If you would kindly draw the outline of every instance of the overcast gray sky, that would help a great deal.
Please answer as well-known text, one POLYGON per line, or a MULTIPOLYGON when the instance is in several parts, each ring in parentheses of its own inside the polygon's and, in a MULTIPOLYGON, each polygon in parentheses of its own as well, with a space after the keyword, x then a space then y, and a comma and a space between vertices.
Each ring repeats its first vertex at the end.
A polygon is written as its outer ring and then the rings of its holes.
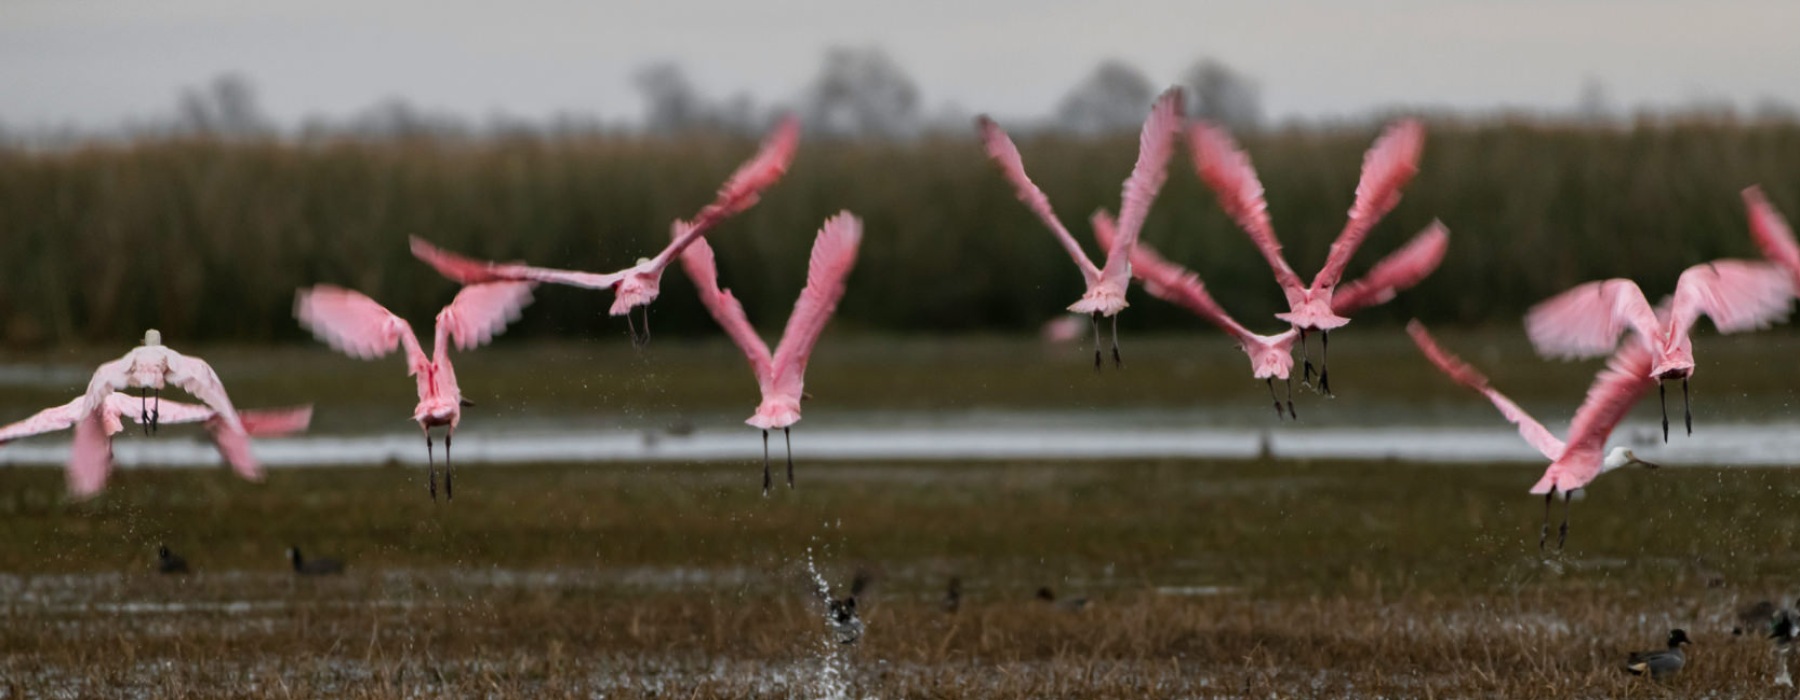
POLYGON ((1323 0, 1074 2, 1061 0, 742 0, 429 2, 350 0, 6 0, 0 3, 0 122, 16 125, 113 125, 126 117, 171 113, 176 92, 225 71, 239 71, 254 81, 266 111, 288 125, 309 112, 343 116, 390 96, 474 117, 502 112, 531 119, 569 111, 636 120, 643 109, 629 81, 634 68, 653 59, 677 59, 704 92, 715 97, 746 90, 763 103, 791 98, 808 82, 828 45, 883 46, 918 81, 930 113, 943 103, 1004 115, 1043 115, 1102 58, 1115 57, 1139 66, 1157 83, 1172 82, 1195 57, 1212 54, 1258 80, 1267 112, 1276 118, 1354 116, 1384 105, 1563 108, 1573 103, 1585 79, 1599 79, 1622 107, 1724 99, 1746 107, 1768 97, 1800 104, 1800 0, 1393 0, 1362 2, 1323 0))

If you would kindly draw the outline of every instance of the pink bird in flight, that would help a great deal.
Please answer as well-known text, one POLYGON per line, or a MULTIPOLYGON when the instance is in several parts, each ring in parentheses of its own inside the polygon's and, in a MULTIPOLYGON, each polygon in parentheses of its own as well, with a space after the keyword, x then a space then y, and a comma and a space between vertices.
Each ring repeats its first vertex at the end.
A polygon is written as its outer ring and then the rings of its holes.
POLYGON ((695 285, 703 305, 748 359, 760 389, 762 401, 746 423, 762 430, 764 451, 763 493, 766 497, 771 485, 768 451, 769 430, 782 429, 788 447, 787 478, 790 489, 794 484, 790 426, 801 419, 801 401, 805 398, 804 375, 810 355, 844 293, 846 278, 854 265, 862 234, 862 222, 846 211, 826 220, 812 247, 807 282, 796 303, 778 347, 772 354, 749 322, 741 303, 726 289, 719 288, 713 251, 704 240, 697 240, 681 254, 682 265, 695 285))
POLYGON ((1215 192, 1224 211, 1239 224, 1266 258, 1289 304, 1289 311, 1275 315, 1298 330, 1304 365, 1302 383, 1310 383, 1313 369, 1306 348, 1306 333, 1319 331, 1323 347, 1317 388, 1328 395, 1328 333, 1350 321, 1332 309, 1334 293, 1348 263, 1375 224, 1399 203, 1402 189, 1417 172, 1424 139, 1423 125, 1413 120, 1403 120, 1389 127, 1366 154, 1347 224, 1331 246, 1325 263, 1308 287, 1285 260, 1269 218, 1262 186, 1249 158, 1222 127, 1201 121, 1189 128, 1189 139, 1194 163, 1200 178, 1215 192))
POLYGON ((0 445, 31 436, 76 427, 67 474, 69 490, 76 498, 90 497, 103 489, 112 469, 111 437, 124 430, 123 417, 130 416, 147 427, 152 419, 161 424, 204 422, 221 455, 243 479, 260 482, 263 473, 250 451, 247 435, 276 436, 304 430, 310 422, 311 406, 284 409, 243 411, 239 416, 242 431, 230 429, 218 412, 207 406, 160 400, 155 413, 143 409, 143 398, 115 391, 107 395, 95 412, 86 411, 87 396, 81 396, 65 404, 45 409, 27 418, 0 428, 0 445))
POLYGON ((1655 380, 1650 378, 1651 354, 1644 346, 1632 344, 1621 345, 1599 373, 1570 424, 1568 442, 1559 439, 1506 396, 1490 386, 1487 377, 1438 345, 1420 322, 1414 319, 1406 329, 1431 363, 1455 381, 1486 396, 1506 418, 1517 426, 1522 438, 1552 462, 1529 493, 1545 495, 1545 514, 1540 536, 1540 549, 1544 549, 1549 531, 1549 511, 1554 497, 1560 493, 1564 500, 1564 518, 1559 531, 1558 549, 1562 549, 1568 530, 1568 503, 1573 492, 1583 488, 1603 473, 1620 467, 1636 465, 1655 469, 1658 465, 1637 458, 1633 451, 1622 446, 1605 451, 1606 440, 1636 402, 1645 395, 1655 380))
MULTIPOLYGON (((1273 382, 1278 379, 1288 382, 1287 416, 1297 419, 1292 402, 1292 348, 1298 331, 1294 328, 1272 335, 1254 334, 1234 319, 1214 300, 1197 274, 1162 257, 1151 245, 1140 241, 1131 253, 1131 271, 1150 295, 1183 307, 1235 338, 1250 360, 1253 377, 1266 380, 1278 417, 1283 415, 1283 403, 1276 395, 1273 382)), ((1391 300, 1398 292, 1415 286, 1437 268, 1447 251, 1449 230, 1435 221, 1407 244, 1377 263, 1364 277, 1343 286, 1330 300, 1333 313, 1344 316, 1391 300)), ((1095 213, 1092 223, 1096 237, 1103 247, 1109 247, 1114 237, 1114 222, 1105 211, 1095 213)))
POLYGON ((360 292, 323 284, 297 293, 295 314, 301 325, 338 351, 360 359, 375 359, 404 346, 409 374, 416 379, 419 400, 412 418, 423 430, 428 448, 428 489, 435 501, 437 492, 431 428, 444 426, 446 451, 445 489, 447 498, 453 498, 453 468, 450 455, 453 435, 460 422, 462 408, 473 405, 460 392, 448 352, 452 343, 461 351, 483 346, 519 316, 521 309, 531 302, 532 282, 493 282, 466 285, 437 316, 433 354, 427 357, 409 323, 360 292))
POLYGON ((143 344, 116 360, 104 364, 97 368, 90 381, 78 420, 100 411, 113 393, 122 389, 141 388, 139 421, 147 434, 153 434, 159 425, 160 390, 166 385, 172 384, 200 399, 220 416, 227 428, 241 432, 243 427, 217 374, 205 361, 179 353, 161 343, 161 333, 155 329, 146 330, 143 344))
MULTIPOLYGON (((1601 356, 1613 351, 1623 333, 1633 333, 1652 359, 1645 375, 1658 383, 1659 399, 1665 393, 1662 382, 1681 379, 1687 432, 1692 433, 1691 408, 1688 401, 1688 381, 1695 369, 1690 331, 1701 315, 1709 316, 1720 333, 1735 333, 1764 328, 1787 315, 1794 295, 1794 281, 1788 272, 1773 264, 1738 260, 1719 260, 1690 267, 1681 274, 1672 298, 1653 309, 1636 283, 1622 278, 1580 284, 1531 308, 1525 319, 1528 336, 1541 354, 1566 359, 1601 356)), ((1664 441, 1668 440, 1668 420, 1665 403, 1662 422, 1664 441)))
POLYGON ((464 285, 505 281, 546 282, 590 289, 613 291, 615 298, 609 314, 626 316, 633 343, 639 345, 649 342, 648 309, 644 309, 644 333, 640 336, 630 318, 631 309, 650 304, 659 294, 661 274, 681 252, 719 223, 757 204, 761 192, 780 180, 793 160, 799 139, 798 121, 792 117, 783 118, 750 161, 742 164, 719 191, 714 201, 700 211, 691 222, 675 221, 672 228, 681 233, 655 257, 640 260, 629 268, 605 274, 481 261, 442 250, 415 236, 410 240, 413 254, 448 278, 464 285))
POLYGON ((1116 366, 1123 366, 1118 346, 1117 314, 1128 305, 1125 298, 1130 277, 1129 258, 1151 206, 1165 180, 1167 167, 1181 123, 1182 92, 1172 87, 1156 100, 1141 130, 1139 155, 1133 171, 1123 185, 1119 231, 1108 251, 1103 266, 1095 265, 1054 212, 1046 195, 1028 178, 1019 151, 1004 131, 991 119, 984 115, 977 122, 987 155, 998 165, 1018 197, 1056 236, 1083 275, 1087 288, 1082 298, 1067 308, 1071 312, 1091 315, 1095 337, 1095 370, 1102 365, 1099 320, 1102 316, 1113 319, 1112 355, 1116 366))

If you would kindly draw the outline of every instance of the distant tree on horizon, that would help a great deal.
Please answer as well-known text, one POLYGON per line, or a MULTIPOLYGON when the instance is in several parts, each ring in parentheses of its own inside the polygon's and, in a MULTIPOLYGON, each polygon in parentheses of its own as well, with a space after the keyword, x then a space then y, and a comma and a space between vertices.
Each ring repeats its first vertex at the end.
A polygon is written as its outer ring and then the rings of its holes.
POLYGON ((1092 72, 1073 87, 1061 101, 1056 111, 1055 124, 1061 129, 1080 134, 1089 135, 1134 130, 1140 125, 1157 91, 1142 71, 1120 60, 1109 59, 1100 63, 1092 72))

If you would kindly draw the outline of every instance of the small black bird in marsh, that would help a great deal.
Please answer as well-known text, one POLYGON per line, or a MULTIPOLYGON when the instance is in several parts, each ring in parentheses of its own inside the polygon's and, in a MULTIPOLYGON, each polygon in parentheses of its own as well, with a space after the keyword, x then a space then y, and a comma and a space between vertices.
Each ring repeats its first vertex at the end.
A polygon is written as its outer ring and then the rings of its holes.
POLYGON ((1682 646, 1691 643, 1683 629, 1670 630, 1666 650, 1635 652, 1630 653, 1623 669, 1634 675, 1648 675, 1655 679, 1673 675, 1681 671, 1685 665, 1686 659, 1682 646))
POLYGON ((1790 687, 1794 685, 1788 666, 1787 658, 1794 646, 1795 641, 1800 638, 1800 601, 1796 601, 1794 608, 1781 608, 1771 613, 1767 619, 1770 639, 1774 642, 1778 669, 1774 682, 1777 686, 1790 687))
POLYGON ((865 627, 858 613, 857 602, 872 581, 872 576, 867 570, 858 570, 854 576, 848 596, 843 598, 831 598, 828 591, 823 590, 819 592, 826 605, 825 617, 827 625, 841 645, 855 644, 863 634, 865 627))
POLYGON ((344 569, 343 563, 335 559, 325 558, 305 560, 297 547, 291 547, 286 551, 296 574, 304 576, 329 575, 342 574, 344 569))
POLYGON ((159 545, 157 569, 161 574, 185 574, 189 572, 188 564, 184 558, 174 553, 165 545, 159 545))
POLYGON ((945 595, 941 604, 944 611, 948 613, 956 613, 960 608, 960 603, 962 595, 962 584, 960 578, 953 576, 948 580, 945 595))
POLYGON ((1088 605, 1088 597, 1063 598, 1059 599, 1050 587, 1046 586, 1038 589, 1035 595, 1036 598, 1063 610, 1070 611, 1081 611, 1088 605))

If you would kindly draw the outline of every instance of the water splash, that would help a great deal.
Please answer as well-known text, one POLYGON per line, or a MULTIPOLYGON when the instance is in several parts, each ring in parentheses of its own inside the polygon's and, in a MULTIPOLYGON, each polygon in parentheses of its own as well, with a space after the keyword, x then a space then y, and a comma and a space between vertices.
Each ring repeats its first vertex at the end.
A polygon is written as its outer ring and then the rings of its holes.
MULTIPOLYGON (((850 700, 851 696, 849 687, 850 671, 844 645, 838 644, 830 633, 819 634, 819 671, 807 690, 809 696, 821 700, 850 700)), ((819 572, 814 562, 812 548, 808 546, 804 560, 807 572, 811 577, 820 601, 829 601, 831 596, 829 584, 819 572)), ((819 605, 824 630, 830 630, 829 605, 819 605)))

